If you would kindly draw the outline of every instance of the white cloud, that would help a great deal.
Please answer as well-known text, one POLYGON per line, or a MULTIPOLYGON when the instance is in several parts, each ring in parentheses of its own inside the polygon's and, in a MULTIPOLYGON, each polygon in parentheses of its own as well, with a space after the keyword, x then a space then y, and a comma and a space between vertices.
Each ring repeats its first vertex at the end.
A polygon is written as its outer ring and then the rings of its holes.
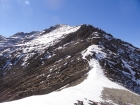
POLYGON ((30 3, 30 2, 26 0, 25 3, 25 4, 29 5, 30 3))

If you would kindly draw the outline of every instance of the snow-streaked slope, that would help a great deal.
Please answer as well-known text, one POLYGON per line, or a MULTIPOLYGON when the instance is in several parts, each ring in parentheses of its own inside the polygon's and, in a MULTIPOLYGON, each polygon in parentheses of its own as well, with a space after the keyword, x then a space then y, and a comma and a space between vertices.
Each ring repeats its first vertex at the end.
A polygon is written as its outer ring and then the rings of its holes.
POLYGON ((36 53, 38 53, 40 56, 43 52, 44 54, 45 49, 49 47, 50 46, 54 45, 55 44, 64 37, 68 34, 74 32, 80 28, 80 26, 75 27, 71 27, 66 25, 62 25, 64 26, 61 26, 53 31, 49 33, 43 35, 31 41, 24 44, 20 44, 16 46, 25 46, 23 50, 22 48, 22 51, 24 55, 23 54, 24 58, 24 63, 23 61, 22 66, 27 66, 28 64, 26 61, 36 53))
POLYGON ((4 40, 0 40, 0 48, 8 48, 14 46, 14 45, 24 43, 29 41, 32 40, 38 36, 39 36, 40 32, 38 31, 33 31, 29 33, 26 33, 21 32, 14 34, 14 35, 7 38, 4 38, 4 40))
MULTIPOLYGON (((103 101, 103 99, 101 97, 101 93, 103 89, 103 87, 113 88, 122 89, 126 89, 124 88, 113 82, 112 82, 104 75, 103 70, 100 66, 98 60, 97 60, 93 58, 89 61, 88 61, 91 68, 91 69, 88 74, 88 76, 83 82, 78 85, 72 87, 66 88, 62 89, 64 90, 58 91, 52 92, 52 93, 40 96, 34 96, 30 97, 15 101, 11 102, 1 103, 0 105, 72 105, 77 102, 77 100, 83 101, 84 103, 84 105, 89 105, 89 100, 92 100, 98 102, 103 101)), ((100 53, 98 54, 102 54, 102 56, 98 55, 96 56, 100 56, 100 58, 107 56, 101 52, 100 48, 97 47, 99 46, 93 45, 92 45, 82 52, 83 58, 84 59, 86 59, 86 56, 91 55, 92 50, 93 51, 97 51, 97 48, 100 53)))
MULTIPOLYGON (((39 84, 34 88, 35 92, 38 92, 38 90, 45 89, 52 86, 52 89, 54 83, 58 83, 54 87, 56 87, 63 82, 64 84, 57 88, 58 90, 48 94, 39 96, 34 96, 11 102, 1 103, 0 105, 43 105, 72 105, 77 102, 77 100, 84 102, 84 105, 89 105, 89 100, 97 102, 104 101, 101 97, 103 97, 107 103, 111 100, 109 98, 105 99, 103 96, 102 90, 104 92, 106 88, 103 87, 111 88, 115 88, 116 90, 121 89, 125 90, 127 92, 128 90, 120 86, 120 84, 131 90, 137 92, 135 93, 140 93, 140 78, 139 74, 140 74, 139 70, 140 66, 140 50, 136 48, 130 44, 114 38, 110 35, 100 30, 90 27, 86 26, 82 26, 72 27, 66 25, 62 25, 55 27, 50 31, 42 31, 43 33, 33 39, 23 43, 14 44, 13 46, 2 50, 1 57, 5 60, 2 66, 3 73, 6 78, 7 84, 13 83, 7 79, 11 76, 13 76, 13 80, 15 78, 14 73, 20 77, 19 72, 23 69, 27 70, 36 70, 36 73, 40 74, 36 74, 32 75, 37 78, 28 79, 29 77, 23 81, 19 82, 17 89, 16 86, 10 90, 15 92, 7 94, 4 86, 4 93, 2 89, 1 91, 2 95, 1 96, 3 99, 3 96, 12 96, 11 100, 17 99, 16 96, 19 96, 18 100, 21 96, 28 93, 32 95, 32 88, 28 83, 35 82, 32 84, 39 84), (65 78, 69 77, 69 79, 72 79, 71 74, 74 74, 78 70, 72 67, 76 67, 81 70, 84 68, 80 66, 83 65, 87 67, 92 69, 88 72, 89 69, 87 69, 86 74, 75 74, 73 77, 78 75, 83 77, 78 81, 79 84, 75 86, 77 83, 77 81, 72 83, 69 82, 65 83, 64 79, 59 79, 62 75, 66 76, 65 78), (71 35, 76 36, 75 40, 73 40, 69 43, 59 44, 56 48, 57 42, 60 43, 66 38, 71 35), (13 65, 18 65, 21 69, 18 69, 15 70, 13 65), (73 62, 76 64, 70 63, 75 59, 80 60, 80 62, 73 62), (49 65, 45 64, 45 62, 41 59, 45 59, 49 65), (67 58, 65 57, 72 58, 67 60, 62 58, 67 58), (119 85, 109 80, 116 81, 119 85), (63 49, 60 51, 54 51, 57 49, 63 49), (53 61, 50 66, 49 60, 53 61), (27 83, 28 86, 26 88, 26 80, 28 81, 27 83), (65 56, 59 57, 60 54, 65 56), (41 61, 42 63, 36 62, 36 61, 41 61), (62 60, 64 62, 57 63, 62 60), (73 68, 67 69, 63 69, 71 67, 73 68), (81 61, 86 62, 81 64, 81 61), (40 73, 41 70, 43 71, 41 75, 40 73), (34 65, 34 69, 29 69, 33 67, 34 65), (70 72, 65 74, 62 74, 66 72, 70 72), (81 79, 85 81, 80 82, 81 79), (38 65, 34 64, 35 61, 38 65), (43 70, 41 66, 44 66, 43 70), (18 94, 19 91, 22 94, 18 94), (73 49, 76 50, 78 51, 73 51, 73 49), (69 46, 64 46, 68 44, 69 46), (38 79, 39 75, 41 77, 38 79), (72 85, 74 87, 69 87, 72 85), (76 32, 72 34, 72 32, 76 32), (47 77, 51 77, 50 79, 47 77), (70 52, 71 53, 65 53, 70 52), (58 54, 58 60, 57 57, 58 54), (38 67, 38 69, 35 68, 38 67)), ((27 76, 31 72, 27 72, 27 76)), ((12 84, 13 86, 17 81, 12 84)), ((42 94, 45 92, 42 90, 42 94)), ((114 97, 112 101, 114 103, 114 97)), ((105 94, 106 96, 109 94, 105 94)))
POLYGON ((74 27, 72 27, 65 25, 63 26, 62 26, 49 33, 43 35, 31 41, 24 44, 20 44, 16 46, 26 46, 26 47, 23 52, 24 53, 28 53, 34 50, 35 51, 41 51, 50 46, 54 44, 64 37, 68 34, 74 32, 80 28, 80 26, 74 27))
MULTIPOLYGON (((7 62, 2 68, 2 70, 6 71, 7 70, 13 66, 11 65, 15 65, 22 59, 22 63, 21 66, 23 67, 27 67, 30 62, 27 61, 36 54, 40 55, 43 54, 48 47, 53 45, 60 41, 63 38, 70 33, 77 31, 80 27, 81 26, 74 26, 74 27, 66 25, 61 25, 54 30, 48 33, 44 34, 40 36, 34 35, 32 36, 37 36, 31 40, 28 41, 21 44, 20 43, 12 45, 13 44, 8 45, 10 46, 12 46, 12 47, 5 49, 4 50, 0 52, 0 55, 4 55, 2 56, 9 58, 10 60, 7 60, 7 62), (14 54, 13 56, 17 58, 17 62, 16 60, 13 64, 11 62, 11 56, 13 52, 14 54), (15 52, 17 53, 14 53, 15 52)), ((0 46, 5 46, 2 44, 0 44, 0 46)), ((7 47, 8 44, 6 44, 7 47)), ((6 72, 3 73, 6 74, 6 72)), ((10 43, 12 42, 8 42, 10 43)))

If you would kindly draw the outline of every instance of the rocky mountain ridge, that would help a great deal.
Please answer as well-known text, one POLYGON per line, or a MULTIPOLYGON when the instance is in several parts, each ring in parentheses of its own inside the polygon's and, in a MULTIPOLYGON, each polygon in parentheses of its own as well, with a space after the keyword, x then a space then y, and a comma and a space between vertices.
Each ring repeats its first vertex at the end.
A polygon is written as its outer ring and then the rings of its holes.
MULTIPOLYGON (((140 94, 140 49, 135 47, 132 45, 119 39, 114 38, 113 36, 98 28, 92 26, 83 24, 85 25, 76 26, 72 27, 67 25, 57 25, 44 30, 40 32, 36 31, 29 33, 18 33, 5 40, 0 41, 0 102, 9 101, 18 99, 23 98, 28 96, 46 94, 52 92, 79 79, 83 78, 85 74, 86 74, 92 69, 89 62, 93 59, 98 61, 104 74, 109 80, 121 85, 135 93, 140 94)), ((76 105, 81 105, 77 103, 76 105)))

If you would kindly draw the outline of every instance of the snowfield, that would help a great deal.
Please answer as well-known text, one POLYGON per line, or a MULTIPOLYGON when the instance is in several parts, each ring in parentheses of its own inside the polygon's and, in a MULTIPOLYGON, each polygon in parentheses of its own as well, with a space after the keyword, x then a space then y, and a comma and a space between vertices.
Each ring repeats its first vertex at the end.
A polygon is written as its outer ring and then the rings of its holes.
MULTIPOLYGON (((60 91, 56 91, 49 94, 37 96, 33 96, 18 100, 10 102, 1 103, 0 105, 75 105, 73 104, 77 102, 77 100, 83 101, 84 105, 89 105, 89 100, 91 100, 97 102, 104 101, 101 97, 101 92, 102 94, 103 87, 113 88, 122 89, 126 90, 126 89, 119 85, 115 83, 110 81, 104 74, 103 71, 100 66, 98 60, 94 59, 90 59, 92 60, 88 61, 91 68, 91 69, 88 74, 88 77, 81 83, 75 86, 67 88, 65 88, 60 91)), ((97 51, 97 46, 90 46, 90 47, 86 49, 86 50, 82 52, 83 58, 83 59, 87 59, 84 57, 90 54, 91 56, 91 50, 92 52, 95 48, 95 51, 97 51)), ((105 56, 101 51, 100 52, 102 55, 102 57, 105 56)), ((100 56, 99 58, 101 58, 100 56)))

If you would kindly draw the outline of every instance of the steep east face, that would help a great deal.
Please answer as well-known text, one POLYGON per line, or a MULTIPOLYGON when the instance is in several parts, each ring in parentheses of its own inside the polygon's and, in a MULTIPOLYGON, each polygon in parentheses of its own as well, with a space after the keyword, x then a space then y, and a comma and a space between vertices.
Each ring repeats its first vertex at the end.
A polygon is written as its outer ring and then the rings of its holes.
POLYGON ((89 62, 93 59, 98 61, 103 71, 107 78, 114 82, 118 83, 122 85, 128 89, 140 95, 140 49, 135 47, 132 45, 119 39, 114 38, 113 36, 98 28, 96 28, 90 25, 84 25, 72 27, 67 25, 57 25, 44 30, 40 32, 25 33, 21 32, 14 35, 4 41, 0 41, 0 100, 1 102, 5 101, 9 101, 22 98, 29 96, 36 95, 46 94, 54 91, 81 78, 91 70, 91 66, 89 62))

